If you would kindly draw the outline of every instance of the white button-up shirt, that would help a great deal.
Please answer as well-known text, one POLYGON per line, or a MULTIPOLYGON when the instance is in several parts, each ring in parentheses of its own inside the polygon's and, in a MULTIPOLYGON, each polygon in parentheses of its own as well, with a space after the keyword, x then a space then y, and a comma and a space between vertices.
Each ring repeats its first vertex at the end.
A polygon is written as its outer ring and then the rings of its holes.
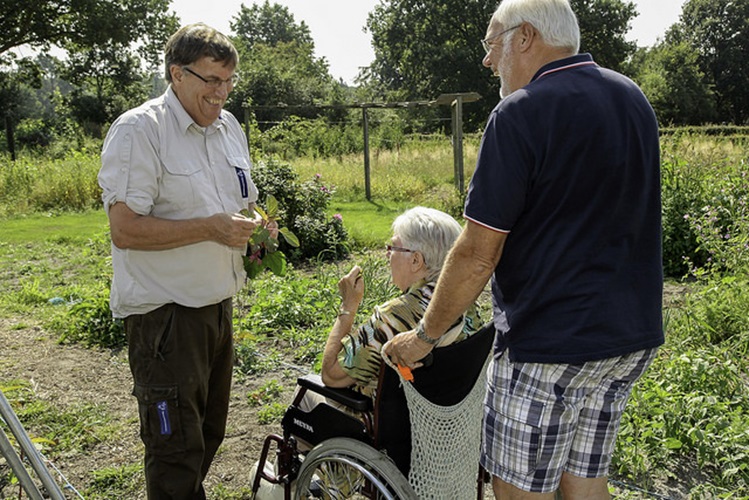
MULTIPOLYGON (((257 200, 258 192, 250 176, 251 165, 246 139, 238 122, 230 112, 223 111, 217 121, 205 128, 198 126, 187 113, 170 87, 165 94, 125 113, 114 122, 107 135, 102 152, 102 166, 98 178, 106 211, 117 202, 123 202, 136 213, 165 219, 178 220, 206 217, 219 213, 236 213, 257 200)), ((118 248, 112 244, 113 277, 110 304, 114 317, 124 317, 134 314, 144 314, 168 303, 175 303, 189 307, 200 307, 216 303, 234 295, 244 285, 243 250, 210 241, 206 241, 167 250, 147 251, 118 248)))

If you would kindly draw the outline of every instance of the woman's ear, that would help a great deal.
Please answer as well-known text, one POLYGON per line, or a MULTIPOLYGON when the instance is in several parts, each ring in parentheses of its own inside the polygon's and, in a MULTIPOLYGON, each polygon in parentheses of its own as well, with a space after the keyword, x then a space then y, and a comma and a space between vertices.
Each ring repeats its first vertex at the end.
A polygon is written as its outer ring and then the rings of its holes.
POLYGON ((425 261, 422 253, 417 251, 412 252, 412 261, 411 266, 413 271, 416 272, 422 269, 422 268, 426 269, 425 261))

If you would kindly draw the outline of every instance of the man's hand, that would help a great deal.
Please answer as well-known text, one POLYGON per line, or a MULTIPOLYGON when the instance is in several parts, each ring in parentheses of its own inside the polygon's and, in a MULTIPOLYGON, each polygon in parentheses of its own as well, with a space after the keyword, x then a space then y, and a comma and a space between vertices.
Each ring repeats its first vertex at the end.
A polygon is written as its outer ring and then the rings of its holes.
POLYGON ((214 230, 214 240, 219 243, 232 247, 244 247, 247 243, 255 228, 262 223, 262 219, 258 214, 254 220, 239 214, 232 214, 220 213, 214 215, 209 218, 214 230))
POLYGON ((392 361, 396 364, 414 369, 424 365, 419 361, 427 356, 431 351, 433 346, 419 339, 414 329, 397 335, 383 346, 383 352, 390 357, 392 361))

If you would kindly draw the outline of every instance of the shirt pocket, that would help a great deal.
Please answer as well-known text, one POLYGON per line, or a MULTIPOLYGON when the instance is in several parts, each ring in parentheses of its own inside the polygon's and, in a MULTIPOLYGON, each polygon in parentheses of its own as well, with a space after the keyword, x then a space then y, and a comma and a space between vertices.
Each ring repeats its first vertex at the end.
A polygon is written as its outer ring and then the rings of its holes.
POLYGON ((199 195, 199 183, 204 180, 204 169, 202 165, 194 162, 177 159, 165 158, 163 164, 162 177, 159 184, 159 203, 168 212, 194 208, 200 204, 199 195))

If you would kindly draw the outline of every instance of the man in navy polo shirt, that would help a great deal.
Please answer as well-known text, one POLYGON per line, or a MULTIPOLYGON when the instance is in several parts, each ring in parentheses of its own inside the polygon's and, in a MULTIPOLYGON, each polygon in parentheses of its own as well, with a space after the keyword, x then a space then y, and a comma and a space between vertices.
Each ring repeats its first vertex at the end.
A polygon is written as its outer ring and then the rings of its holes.
POLYGON ((641 90, 628 78, 598 66, 589 54, 579 54, 579 26, 567 0, 504 0, 494 13, 482 43, 487 53, 482 63, 501 79, 501 101, 489 116, 465 208, 466 227, 451 251, 426 315, 415 331, 397 336, 384 349, 398 363, 415 367, 449 326, 480 293, 491 276, 497 338, 487 393, 482 464, 492 475, 496 498, 551 498, 560 487, 566 499, 608 499, 607 476, 621 416, 633 385, 653 360, 664 339, 661 314, 662 283, 659 136, 655 114, 641 90))

